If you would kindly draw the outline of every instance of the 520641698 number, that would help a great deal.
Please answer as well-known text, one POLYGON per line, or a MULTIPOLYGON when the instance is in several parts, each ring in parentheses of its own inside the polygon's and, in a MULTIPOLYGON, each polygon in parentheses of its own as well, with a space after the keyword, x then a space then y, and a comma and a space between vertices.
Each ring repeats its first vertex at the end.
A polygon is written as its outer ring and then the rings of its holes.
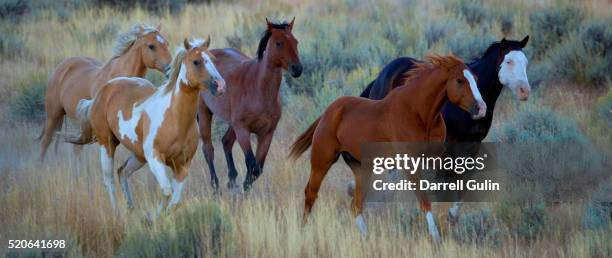
POLYGON ((8 240, 8 248, 11 249, 62 249, 66 247, 66 240, 8 240))

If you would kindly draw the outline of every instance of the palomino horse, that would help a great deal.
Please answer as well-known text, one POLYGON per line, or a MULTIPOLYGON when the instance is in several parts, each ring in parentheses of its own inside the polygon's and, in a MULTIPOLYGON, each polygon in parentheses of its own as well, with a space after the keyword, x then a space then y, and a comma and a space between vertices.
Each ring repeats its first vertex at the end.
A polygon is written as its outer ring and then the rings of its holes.
POLYGON ((120 76, 132 76, 143 77, 149 67, 164 72, 170 69, 171 54, 168 49, 168 42, 160 35, 161 26, 155 27, 143 25, 134 25, 129 32, 122 33, 117 39, 113 51, 113 56, 105 65, 96 59, 89 57, 71 57, 60 63, 49 79, 45 99, 46 121, 40 136, 41 144, 40 161, 44 159, 46 152, 54 134, 60 128, 65 115, 71 118, 75 118, 79 100, 93 98, 100 89, 108 80, 120 76))
POLYGON ((163 196, 161 207, 169 200, 166 208, 169 209, 180 201, 182 188, 192 159, 197 149, 197 131, 196 118, 200 90, 207 89, 215 94, 222 94, 225 90, 225 83, 212 62, 213 56, 208 50, 210 39, 189 42, 185 38, 184 49, 179 49, 173 60, 169 80, 158 89, 145 79, 134 77, 119 77, 111 80, 104 86, 93 100, 80 100, 78 118, 82 121, 89 121, 92 132, 81 132, 81 139, 72 143, 80 144, 94 141, 93 136, 100 145, 103 178, 113 207, 115 208, 113 170, 113 159, 115 150, 118 144, 122 144, 133 153, 117 171, 129 208, 133 203, 127 180, 132 173, 147 163, 161 187, 163 196), (171 169, 173 178, 169 179, 167 173, 171 169))
POLYGON ((208 164, 212 186, 218 190, 218 180, 213 162, 214 158, 214 151, 211 139, 211 124, 213 113, 229 123, 230 127, 222 138, 223 147, 228 167, 229 180, 227 188, 234 189, 237 172, 233 161, 232 148, 236 138, 244 152, 247 170, 243 186, 244 190, 248 190, 254 181, 261 174, 274 132, 282 113, 279 92, 282 76, 282 70, 288 70, 293 77, 299 77, 303 69, 299 59, 297 46, 298 42, 291 33, 295 18, 289 23, 276 24, 269 22, 266 18, 267 28, 263 37, 260 41, 256 58, 252 59, 243 53, 235 49, 216 49, 211 51, 216 57, 215 63, 222 75, 231 86, 227 93, 220 97, 213 97, 209 92, 203 92, 198 115, 200 132, 203 143, 203 152, 208 164), (253 132, 257 137, 257 148, 255 156, 252 150, 250 137, 253 132))
MULTIPOLYGON (((522 50, 530 39, 527 35, 522 41, 516 41, 503 39, 490 45, 481 58, 475 60, 468 65, 479 80, 478 85, 484 101, 487 105, 488 109, 484 119, 474 120, 468 112, 451 103, 446 104, 442 110, 442 115, 446 125, 446 142, 481 142, 487 135, 492 123, 494 107, 503 87, 510 89, 519 100, 524 101, 528 99, 531 90, 526 71, 528 61, 522 50)), ((382 99, 394 88, 403 85, 404 75, 407 71, 413 69, 418 61, 409 57, 401 57, 393 61, 383 68, 381 72, 375 80, 371 82, 360 96, 372 99, 382 99)), ((452 223, 457 221, 461 202, 454 202, 449 211, 449 218, 452 223)), ((464 156, 471 156, 476 153, 471 153, 464 156)))
MULTIPOLYGON (((367 175, 363 175, 360 169, 361 157, 360 143, 365 142, 413 142, 418 141, 443 142, 445 138, 445 125, 440 113, 442 106, 449 101, 470 112, 475 119, 482 118, 486 112, 486 105, 482 100, 474 77, 468 67, 458 57, 451 56, 428 56, 429 63, 417 63, 415 69, 410 71, 403 87, 391 92, 383 100, 372 100, 350 96, 342 97, 333 102, 324 112, 295 142, 291 147, 289 157, 295 160, 312 145, 311 158, 311 175, 305 190, 304 222, 310 213, 318 194, 319 188, 330 167, 341 155, 352 170, 356 181, 352 206, 358 227, 363 235, 368 231, 362 215, 364 196, 361 188, 367 175)), ((435 240, 439 240, 439 234, 431 210, 431 204, 424 192, 415 191, 420 203, 421 210, 425 212, 430 233, 435 240)))

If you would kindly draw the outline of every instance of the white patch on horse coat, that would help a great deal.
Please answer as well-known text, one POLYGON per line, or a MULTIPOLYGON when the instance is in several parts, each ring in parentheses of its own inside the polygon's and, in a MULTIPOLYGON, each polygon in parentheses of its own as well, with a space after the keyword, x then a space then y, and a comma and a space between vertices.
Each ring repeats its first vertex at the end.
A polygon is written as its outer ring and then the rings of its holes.
POLYGON ((147 162, 151 171, 158 182, 162 190, 162 194, 165 196, 170 196, 172 193, 172 187, 170 181, 168 177, 167 172, 168 167, 160 161, 155 156, 152 148, 146 147, 147 145, 145 141, 145 145, 144 149, 147 162))
POLYGON ((117 113, 118 121, 119 133, 122 140, 128 139, 133 143, 137 142, 138 137, 136 132, 136 128, 141 118, 143 113, 147 114, 150 121, 149 130, 149 134, 144 136, 144 143, 146 144, 147 140, 151 140, 151 148, 153 147, 152 143, 157 133, 157 131, 163 122, 164 116, 165 113, 170 106, 172 94, 164 94, 164 90, 157 90, 154 94, 138 105, 134 105, 132 109, 132 114, 130 119, 125 119, 122 111, 117 113))
POLYGON ((480 103, 484 103, 484 102, 477 86, 477 84, 473 75, 469 70, 466 69, 462 71, 466 79, 468 80, 470 88, 472 92, 472 94, 475 100, 480 103))
POLYGON ((500 82, 505 86, 509 88, 514 91, 517 86, 522 83, 528 84, 528 80, 527 76, 526 71, 528 60, 524 53, 522 51, 514 50, 506 54, 503 61, 500 65, 500 69, 498 75, 500 82))
POLYGON ((362 235, 367 235, 367 226, 363 217, 360 213, 356 218, 356 223, 359 230, 362 235))
POLYGON ((440 239, 440 235, 437 228, 433 215, 431 211, 428 211, 426 214, 426 218, 428 226, 428 230, 430 234, 435 241, 439 241, 440 239))

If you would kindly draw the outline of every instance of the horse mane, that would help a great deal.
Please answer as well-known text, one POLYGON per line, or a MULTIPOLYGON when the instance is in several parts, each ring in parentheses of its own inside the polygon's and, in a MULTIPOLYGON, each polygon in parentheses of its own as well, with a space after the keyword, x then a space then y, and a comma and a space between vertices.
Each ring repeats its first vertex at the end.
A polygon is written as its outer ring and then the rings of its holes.
POLYGON ((156 32, 158 30, 154 27, 149 25, 143 24, 134 24, 131 29, 125 32, 120 34, 117 38, 113 47, 112 52, 113 58, 123 55, 134 43, 138 38, 152 32, 156 32))
MULTIPOLYGON (((266 48, 268 42, 272 34, 271 30, 270 29, 266 29, 266 31, 264 31, 263 35, 259 43, 257 51, 257 57, 259 61, 263 58, 263 54, 266 48)), ((286 22, 278 23, 274 23, 274 22, 269 25, 274 29, 284 29, 288 28, 289 24, 286 22)))
POLYGON ((182 61, 186 53, 185 49, 181 47, 182 48, 178 48, 172 61, 171 65, 171 69, 169 72, 169 77, 165 84, 161 87, 164 87, 164 94, 169 92, 172 91, 173 87, 176 83, 178 79, 182 64, 182 61))
POLYGON ((408 71, 404 75, 404 84, 409 81, 414 79, 423 73, 423 72, 437 68, 451 69, 459 65, 464 64, 463 60, 453 54, 445 56, 437 55, 433 54, 431 55, 427 55, 426 62, 418 62, 414 63, 414 68, 408 71))

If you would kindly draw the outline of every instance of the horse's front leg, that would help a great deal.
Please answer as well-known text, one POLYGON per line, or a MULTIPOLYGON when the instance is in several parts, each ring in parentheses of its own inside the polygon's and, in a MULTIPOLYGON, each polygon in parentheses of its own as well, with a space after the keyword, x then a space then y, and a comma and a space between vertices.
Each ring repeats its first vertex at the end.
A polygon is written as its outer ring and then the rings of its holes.
POLYGON ((236 140, 236 135, 231 125, 227 130, 222 139, 223 148, 227 164, 228 170, 228 175, 229 179, 227 185, 228 189, 232 190, 236 189, 236 184, 235 182, 238 175, 235 165, 233 157, 232 149, 234 144, 236 140))
POLYGON ((244 182, 250 185, 262 174, 264 165, 271 143, 273 136, 273 129, 271 131, 257 135, 257 148, 255 157, 257 164, 257 169, 253 171, 252 177, 247 177, 244 182), (246 182, 246 180, 250 180, 252 181, 246 182))
POLYGON ((171 183, 173 192, 167 207, 166 206, 166 211, 170 211, 180 202, 182 193, 188 172, 189 167, 189 163, 183 165, 174 172, 174 178, 171 179, 171 183))
POLYGON ((251 185, 253 180, 254 174, 258 174, 259 167, 256 160, 255 156, 253 152, 250 140, 250 131, 246 127, 240 126, 238 127, 234 127, 235 134, 238 141, 242 149, 245 156, 245 160, 247 172, 243 186, 243 190, 246 191, 250 190, 251 185))
POLYGON ((155 155, 151 149, 150 153, 145 153, 148 165, 155 178, 160 185, 162 194, 162 198, 158 207, 157 212, 154 217, 159 216, 164 207, 168 205, 165 204, 168 203, 172 193, 172 186, 168 177, 167 172, 169 168, 165 165, 164 161, 155 155))

